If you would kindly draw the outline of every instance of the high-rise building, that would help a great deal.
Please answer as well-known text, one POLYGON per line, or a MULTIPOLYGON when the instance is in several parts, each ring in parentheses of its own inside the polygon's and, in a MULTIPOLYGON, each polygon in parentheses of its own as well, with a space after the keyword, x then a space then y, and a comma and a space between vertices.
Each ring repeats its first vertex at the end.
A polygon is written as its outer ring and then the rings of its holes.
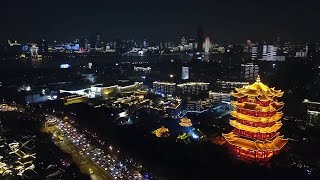
POLYGON ((147 46, 147 41, 148 40, 144 39, 143 44, 143 48, 145 48, 146 50, 147 46))
POLYGON ((90 49, 96 49, 96 45, 97 41, 96 43, 96 38, 95 34, 91 34, 90 41, 90 49))
POLYGON ((174 95, 176 92, 176 83, 162 82, 156 81, 154 82, 153 83, 153 92, 158 94, 169 95, 174 95))
POLYGON ((207 55, 211 50, 211 47, 212 45, 209 37, 206 37, 203 45, 204 47, 204 51, 207 55))
POLYGON ((164 48, 164 46, 162 42, 160 42, 159 46, 159 50, 163 50, 164 48))
POLYGON ((243 86, 248 86, 249 84, 249 82, 244 82, 240 81, 242 82, 232 81, 223 81, 219 80, 216 82, 217 86, 219 92, 228 93, 229 93, 236 88, 239 88, 243 86))
POLYGON ((183 95, 199 95, 208 94, 209 88, 210 83, 198 82, 191 82, 179 84, 174 83, 164 82, 155 81, 154 83, 153 81, 153 92, 158 94, 169 95, 175 95, 177 94, 182 96, 183 95))
POLYGON ((314 61, 315 59, 316 54, 317 52, 317 48, 315 43, 309 43, 307 46, 307 57, 310 61, 314 61))
POLYGON ((251 59, 253 60, 257 60, 258 56, 258 47, 256 46, 254 47, 252 47, 251 50, 251 59))
POLYGON ((189 39, 188 49, 193 50, 196 48, 195 45, 196 44, 195 39, 189 39))
POLYGON ((181 78, 182 80, 186 80, 189 79, 189 67, 182 66, 182 74, 181 78))
POLYGON ((253 44, 252 44, 251 40, 247 40, 246 46, 247 50, 247 52, 251 52, 252 50, 252 48, 253 44))
POLYGON ((303 59, 307 58, 308 49, 308 45, 306 44, 297 44, 293 46, 290 46, 292 45, 286 43, 283 49, 283 51, 287 54, 288 54, 289 57, 295 57, 303 59))
POLYGON ((187 103, 186 111, 191 112, 200 112, 205 110, 209 108, 210 108, 211 104, 210 100, 208 99, 204 100, 188 100, 187 103))
POLYGON ((305 123, 312 124, 313 126, 317 126, 320 127, 320 102, 312 101, 305 99, 302 103, 303 107, 304 106, 306 118, 303 118, 307 120, 307 122, 305 123))
POLYGON ((95 49, 98 51, 103 51, 104 47, 103 45, 102 38, 101 34, 97 33, 96 36, 96 44, 95 49))
POLYGON ((186 41, 185 37, 182 37, 181 41, 181 45, 184 45, 182 46, 187 45, 187 39, 186 41))
POLYGON ((259 45, 252 47, 252 60, 272 61, 285 61, 285 56, 279 55, 278 51, 278 47, 275 45, 269 45, 265 44, 263 45, 259 45))
POLYGON ((241 64, 241 76, 243 81, 252 81, 256 79, 259 73, 259 66, 255 64, 251 63, 246 63, 248 64, 241 64))
POLYGON ((88 68, 91 69, 92 69, 92 64, 93 66, 92 62, 89 62, 88 64, 88 68))
POLYGON ((101 38, 101 36, 98 32, 96 35, 96 48, 99 49, 102 47, 101 38))
POLYGON ((204 34, 203 30, 201 26, 199 26, 197 30, 197 51, 199 52, 203 52, 203 46, 204 38, 204 34))
POLYGON ((39 49, 39 54, 44 55, 42 54, 47 54, 48 52, 48 47, 49 49, 48 43, 45 37, 42 37, 44 38, 40 38, 42 39, 40 40, 38 45, 39 49))
POLYGON ((89 50, 90 49, 89 44, 89 42, 87 38, 81 38, 79 41, 80 48, 82 48, 84 50, 89 50))
POLYGON ((207 95, 209 90, 209 87, 210 83, 200 82, 190 82, 186 83, 178 84, 177 87, 178 94, 182 96, 185 95, 207 95))
POLYGON ((39 47, 37 47, 37 46, 33 44, 30 48, 30 51, 31 57, 38 57, 39 55, 39 47))
POLYGON ((263 48, 263 55, 262 59, 271 60, 275 58, 277 54, 278 48, 276 46, 272 45, 264 45, 263 48))
POLYGON ((276 44, 279 49, 281 49, 281 45, 280 36, 277 36, 277 39, 276 44))
POLYGON ((230 112, 230 113, 235 119, 230 121, 230 125, 234 127, 234 130, 227 134, 223 134, 231 151, 237 157, 241 159, 247 159, 255 161, 266 161, 274 155, 278 154, 288 141, 288 139, 284 139, 284 137, 279 135, 277 131, 281 128, 282 124, 280 120, 284 114, 280 111, 283 107, 284 103, 275 100, 283 96, 283 92, 280 90, 276 90, 267 86, 260 81, 260 77, 259 76, 254 84, 240 88, 237 88, 235 93, 231 93, 237 100, 230 103, 237 109, 230 112))
POLYGON ((93 49, 98 50, 102 48, 101 35, 100 33, 95 33, 97 34, 93 34, 91 35, 90 44, 90 48, 93 49))

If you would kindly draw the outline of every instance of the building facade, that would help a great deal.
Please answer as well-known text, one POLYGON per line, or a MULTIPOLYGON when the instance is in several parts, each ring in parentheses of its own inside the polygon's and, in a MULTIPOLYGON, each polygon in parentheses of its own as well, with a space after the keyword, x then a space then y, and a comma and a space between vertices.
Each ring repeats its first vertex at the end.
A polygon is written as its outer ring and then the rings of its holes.
POLYGON ((182 70, 181 79, 184 80, 190 79, 189 78, 189 67, 182 66, 182 70))
POLYGON ((314 126, 320 126, 320 102, 311 101, 307 99, 305 99, 302 103, 304 107, 306 123, 311 124, 314 126))
POLYGON ((177 87, 178 95, 182 95, 180 96, 187 95, 196 95, 207 94, 209 90, 209 87, 210 83, 200 82, 190 82, 186 83, 178 84, 177 87))
POLYGON ((248 64, 241 64, 241 76, 243 81, 252 81, 256 79, 259 73, 259 66, 255 64, 251 63, 246 63, 248 64))
POLYGON ((249 82, 245 82, 231 81, 223 81, 219 80, 216 82, 218 87, 217 87, 219 90, 219 92, 228 93, 229 93, 236 88, 239 88, 243 86, 249 85, 249 82))
POLYGON ((153 83, 153 92, 157 94, 166 95, 172 95, 176 94, 176 83, 162 82, 156 81, 154 82, 153 83))
POLYGON ((275 45, 270 45, 265 44, 261 45, 257 45, 253 47, 252 48, 251 55, 251 59, 253 60, 270 61, 285 61, 285 56, 279 54, 279 48, 275 45))
POLYGON ((209 54, 211 50, 212 44, 209 37, 206 37, 203 45, 205 54, 209 54))
POLYGON ((211 103, 210 99, 205 99, 207 100, 201 100, 191 101, 191 100, 187 102, 187 104, 186 111, 191 112, 201 112, 211 107, 211 103))

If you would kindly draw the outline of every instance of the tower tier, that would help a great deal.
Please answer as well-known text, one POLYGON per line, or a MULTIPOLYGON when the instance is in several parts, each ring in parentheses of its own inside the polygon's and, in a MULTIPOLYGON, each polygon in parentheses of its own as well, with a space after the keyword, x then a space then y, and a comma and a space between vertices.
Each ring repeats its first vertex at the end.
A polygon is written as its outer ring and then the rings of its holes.
POLYGON ((272 115, 273 116, 263 117, 247 115, 237 111, 231 111, 230 114, 234 117, 238 119, 240 119, 246 121, 255 122, 260 123, 258 122, 264 123, 271 122, 275 122, 281 119, 283 115, 283 113, 281 112, 277 112, 272 115))

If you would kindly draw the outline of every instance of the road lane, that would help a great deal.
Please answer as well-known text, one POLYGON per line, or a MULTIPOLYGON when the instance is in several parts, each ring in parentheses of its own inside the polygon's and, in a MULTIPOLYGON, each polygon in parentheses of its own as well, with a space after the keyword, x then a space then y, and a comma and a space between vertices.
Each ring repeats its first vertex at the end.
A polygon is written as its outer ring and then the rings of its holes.
MULTIPOLYGON (((113 178, 110 174, 97 164, 89 157, 85 155, 80 153, 81 150, 74 144, 72 142, 69 138, 65 137, 64 137, 63 141, 55 141, 55 144, 62 150, 67 153, 71 154, 74 162, 77 164, 82 172, 91 175, 91 174, 88 169, 94 169, 92 175, 96 175, 97 179, 106 180, 113 180, 113 178)), ((57 127, 53 128, 51 126, 50 133, 52 134, 56 133, 60 133, 61 135, 61 132, 57 127)))

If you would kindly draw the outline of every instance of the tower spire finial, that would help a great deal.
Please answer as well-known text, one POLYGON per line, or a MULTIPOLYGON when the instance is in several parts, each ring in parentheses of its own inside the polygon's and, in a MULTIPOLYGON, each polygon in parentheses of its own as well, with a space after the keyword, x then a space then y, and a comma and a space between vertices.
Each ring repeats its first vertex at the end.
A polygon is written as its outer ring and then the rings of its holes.
POLYGON ((258 75, 256 81, 258 83, 260 83, 261 79, 260 80, 260 75, 258 75))

